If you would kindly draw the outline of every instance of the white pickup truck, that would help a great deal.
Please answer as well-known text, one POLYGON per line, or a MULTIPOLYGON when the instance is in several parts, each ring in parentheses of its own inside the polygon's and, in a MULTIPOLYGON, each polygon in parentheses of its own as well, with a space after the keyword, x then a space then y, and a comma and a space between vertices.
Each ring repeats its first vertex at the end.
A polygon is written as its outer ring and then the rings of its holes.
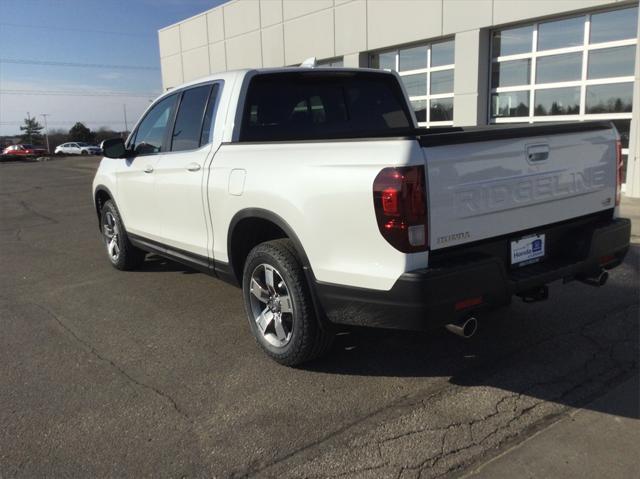
POLYGON ((373 69, 300 68, 229 71, 176 88, 159 97, 140 119, 127 141, 115 139, 103 142, 104 155, 93 183, 93 198, 108 257, 115 268, 126 270, 140 266, 147 252, 162 255, 242 287, 250 327, 259 344, 275 361, 292 366, 314 358, 327 351, 337 324, 420 330, 443 326, 465 337, 475 332, 477 315, 508 304, 514 294, 529 302, 547 298, 550 281, 575 279, 602 286, 610 269, 620 264, 629 248, 630 221, 619 217, 621 159, 619 135, 609 121, 500 127, 419 129, 398 74, 373 69))

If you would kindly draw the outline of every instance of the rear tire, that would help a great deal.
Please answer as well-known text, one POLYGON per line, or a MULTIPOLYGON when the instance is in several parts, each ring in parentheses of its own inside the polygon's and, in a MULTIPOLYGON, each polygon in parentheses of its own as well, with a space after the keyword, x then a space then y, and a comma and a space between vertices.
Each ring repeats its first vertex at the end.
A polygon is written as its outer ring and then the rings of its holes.
POLYGON ((280 239, 263 243, 253 248, 246 259, 243 275, 243 294, 245 308, 253 335, 266 354, 277 362, 287 366, 295 366, 319 357, 328 352, 333 340, 333 334, 326 325, 322 325, 316 316, 309 290, 300 261, 289 239, 280 239))
POLYGON ((108 200, 104 204, 101 210, 101 229, 108 257, 111 263, 116 269, 123 270, 132 270, 138 268, 144 261, 146 253, 132 245, 129 239, 118 211, 113 200, 108 200))

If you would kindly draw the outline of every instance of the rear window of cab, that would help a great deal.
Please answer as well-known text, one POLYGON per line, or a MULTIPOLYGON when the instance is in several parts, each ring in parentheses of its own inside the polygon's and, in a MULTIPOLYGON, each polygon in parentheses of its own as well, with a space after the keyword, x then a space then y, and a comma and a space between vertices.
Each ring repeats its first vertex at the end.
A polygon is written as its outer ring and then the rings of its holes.
POLYGON ((313 70, 309 72, 290 72, 259 74, 251 78, 244 107, 239 141, 284 141, 350 138, 407 134, 413 127, 413 121, 400 86, 393 75, 380 72, 353 72, 313 70))

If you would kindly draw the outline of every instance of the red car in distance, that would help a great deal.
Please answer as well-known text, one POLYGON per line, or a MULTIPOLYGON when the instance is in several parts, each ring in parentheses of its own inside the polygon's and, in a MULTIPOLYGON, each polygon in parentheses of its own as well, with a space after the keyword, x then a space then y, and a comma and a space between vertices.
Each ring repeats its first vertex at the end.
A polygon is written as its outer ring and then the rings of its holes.
POLYGON ((37 147, 30 144, 19 144, 6 147, 2 152, 2 156, 9 157, 18 157, 33 158, 46 155, 48 154, 47 150, 41 147, 37 147))

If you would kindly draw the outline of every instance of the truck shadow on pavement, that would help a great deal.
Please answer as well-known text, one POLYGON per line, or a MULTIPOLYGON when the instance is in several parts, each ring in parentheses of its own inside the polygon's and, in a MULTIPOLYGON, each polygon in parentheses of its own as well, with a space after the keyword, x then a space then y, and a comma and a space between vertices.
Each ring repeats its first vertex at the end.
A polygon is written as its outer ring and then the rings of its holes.
MULTIPOLYGON (((623 265, 612 272, 610 282, 602 288, 595 288, 577 283, 551 285, 551 299, 543 303, 523 304, 516 297, 510 306, 480 318, 479 332, 472 339, 464 340, 441 330, 428 333, 419 333, 358 328, 348 328, 337 336, 332 352, 326 357, 309 364, 305 369, 317 372, 363 376, 404 377, 444 377, 452 388, 471 387, 499 389, 508 392, 513 401, 525 400, 551 402, 572 407, 580 407, 625 379, 638 373, 638 360, 640 353, 638 264, 640 247, 634 245, 623 265)), ((607 403, 605 413, 628 415, 628 409, 607 403)), ((640 414, 637 407, 632 416, 638 418, 640 414)), ((635 402, 640 406, 640 391, 635 402)))
POLYGON ((140 272, 180 272, 187 275, 194 274, 199 274, 199 272, 189 267, 154 254, 148 254, 145 260, 140 267, 134 270, 140 272))
MULTIPOLYGON (((624 264, 612 272, 610 282, 602 288, 594 288, 576 282, 566 285, 552 284, 550 299, 542 303, 525 304, 515 297, 510 306, 480 317, 478 334, 467 341, 440 329, 427 333, 347 327, 340 330, 330 353, 325 357, 299 367, 302 371, 343 375, 409 378, 443 378, 449 388, 462 389, 484 388, 508 393, 505 401, 525 404, 552 403, 562 406, 581 407, 616 384, 638 372, 638 359, 640 355, 638 309, 639 289, 638 284, 640 247, 633 246, 624 264)), ((198 274, 200 272, 151 253, 138 272, 180 272, 184 274, 198 274)), ((624 416, 629 414, 628 407, 597 403, 602 412, 624 416)), ((636 408, 631 417, 638 418, 640 414, 636 408)))

